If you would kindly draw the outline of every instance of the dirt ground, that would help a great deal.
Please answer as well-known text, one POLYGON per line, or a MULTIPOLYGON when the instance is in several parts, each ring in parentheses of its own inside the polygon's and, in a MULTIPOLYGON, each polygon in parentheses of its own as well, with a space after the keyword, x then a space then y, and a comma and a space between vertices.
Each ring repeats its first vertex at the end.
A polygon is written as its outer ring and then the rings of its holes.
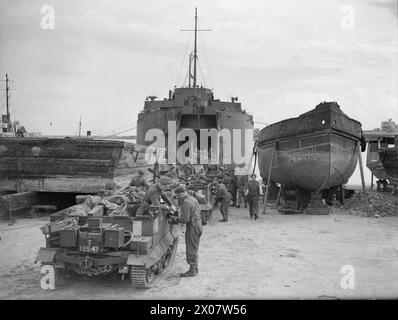
POLYGON ((180 242, 173 269, 149 289, 135 290, 130 287, 129 279, 111 278, 90 279, 72 275, 55 283, 55 290, 47 291, 40 288, 40 266, 34 263, 38 249, 44 245, 44 238, 39 229, 49 218, 19 219, 13 227, 3 220, 0 225, 0 299, 273 299, 277 299, 398 298, 398 217, 370 218, 346 215, 283 215, 271 209, 257 221, 251 220, 246 209, 231 208, 229 223, 218 223, 220 216, 218 211, 210 225, 205 226, 201 240, 199 258, 199 275, 194 278, 180 278, 179 273, 186 271, 184 236, 180 236, 180 242), (343 289, 340 284, 345 274, 340 272, 343 265, 353 266, 355 289, 343 289))

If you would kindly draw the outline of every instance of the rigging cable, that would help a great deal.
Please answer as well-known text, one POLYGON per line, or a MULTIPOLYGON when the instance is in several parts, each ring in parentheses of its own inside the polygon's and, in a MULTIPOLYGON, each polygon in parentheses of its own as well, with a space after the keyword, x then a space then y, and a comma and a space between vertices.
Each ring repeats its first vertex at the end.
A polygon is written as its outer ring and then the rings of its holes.
POLYGON ((203 71, 202 70, 200 62, 198 58, 197 59, 199 68, 202 78, 204 85, 204 87, 207 87, 203 71))
MULTIPOLYGON (((176 84, 178 85, 180 82, 181 75, 183 68, 185 60, 185 59, 188 49, 190 42, 191 37, 191 33, 189 33, 189 36, 186 48, 185 49, 185 50, 182 61, 179 72, 176 84)), ((184 81, 185 83, 185 80, 184 81)), ((183 84, 182 85, 183 87, 183 84)))
POLYGON ((136 127, 132 127, 134 128, 130 128, 126 130, 121 131, 117 133, 113 134, 109 136, 103 137, 103 139, 110 138, 119 134, 122 133, 132 130, 138 128, 136 127))
POLYGON ((214 87, 215 83, 214 83, 211 71, 211 67, 208 59, 207 52, 205 48, 205 46, 203 38, 200 32, 199 35, 201 38, 201 45, 203 49, 203 52, 205 57, 205 61, 207 65, 207 67, 210 83, 211 86, 214 87))

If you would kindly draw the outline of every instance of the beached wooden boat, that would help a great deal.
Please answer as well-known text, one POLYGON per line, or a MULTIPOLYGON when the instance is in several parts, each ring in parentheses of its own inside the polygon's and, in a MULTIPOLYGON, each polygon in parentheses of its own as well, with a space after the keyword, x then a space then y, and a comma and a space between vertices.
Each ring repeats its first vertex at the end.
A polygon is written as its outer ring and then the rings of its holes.
POLYGON ((145 160, 145 153, 146 147, 131 143, 121 141, 105 140, 98 140, 86 138, 2 138, 0 140, 0 190, 21 192, 28 191, 66 192, 85 193, 98 193, 108 182, 125 183, 140 169, 149 168, 145 160))
POLYGON ((392 148, 382 149, 378 151, 380 159, 383 164, 383 166, 385 169, 387 177, 394 184, 398 184, 398 147, 396 147, 392 148))
POLYGON ((271 173, 271 180, 277 183, 310 191, 318 191, 345 184, 354 172, 358 158, 358 144, 362 136, 361 123, 348 117, 335 102, 323 102, 314 109, 295 118, 284 120, 268 126, 261 130, 258 141, 258 158, 260 173, 263 179, 267 181, 270 170, 271 159, 273 158, 271 173))

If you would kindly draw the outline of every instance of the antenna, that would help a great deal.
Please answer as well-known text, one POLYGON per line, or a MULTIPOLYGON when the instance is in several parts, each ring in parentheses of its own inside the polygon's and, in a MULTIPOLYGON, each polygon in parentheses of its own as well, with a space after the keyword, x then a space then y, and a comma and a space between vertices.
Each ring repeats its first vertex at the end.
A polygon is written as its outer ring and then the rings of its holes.
POLYGON ((194 30, 188 29, 183 29, 180 31, 193 31, 195 32, 194 45, 194 53, 193 57, 194 61, 194 67, 193 82, 193 86, 195 90, 195 95, 196 97, 197 77, 196 69, 197 55, 197 32, 200 31, 211 31, 211 29, 197 29, 197 8, 195 8, 195 28, 194 30))
POLYGON ((6 74, 6 101, 7 117, 8 122, 10 123, 10 119, 9 104, 9 83, 8 74, 6 74))
POLYGON ((82 118, 80 114, 79 128, 79 137, 81 137, 81 124, 82 126, 81 118, 82 118))

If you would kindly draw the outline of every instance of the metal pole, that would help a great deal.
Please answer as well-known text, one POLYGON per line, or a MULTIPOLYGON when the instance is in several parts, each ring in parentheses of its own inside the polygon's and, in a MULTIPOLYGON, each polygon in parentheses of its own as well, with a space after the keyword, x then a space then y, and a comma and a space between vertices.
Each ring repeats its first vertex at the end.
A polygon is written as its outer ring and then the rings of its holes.
POLYGON ((195 32, 194 54, 194 76, 193 83, 195 95, 196 98, 196 69, 197 51, 197 8, 195 8, 195 32))
POLYGON ((369 216, 368 199, 365 184, 363 168, 361 151, 360 144, 360 142, 358 142, 357 145, 358 158, 360 170, 362 186, 365 202, 365 208, 367 215, 368 216, 369 216))
POLYGON ((81 123, 82 125, 81 120, 81 116, 80 114, 79 128, 79 137, 81 137, 81 123))
POLYGON ((7 118, 7 119, 10 124, 10 120, 9 103, 9 83, 8 74, 6 74, 6 102, 7 118))
POLYGON ((264 205, 263 214, 266 214, 267 201, 269 192, 269 188, 271 175, 272 168, 274 156, 276 146, 276 142, 275 142, 273 147, 269 170, 268 177, 266 192, 267 193, 263 196, 265 197, 264 201, 264 205))

